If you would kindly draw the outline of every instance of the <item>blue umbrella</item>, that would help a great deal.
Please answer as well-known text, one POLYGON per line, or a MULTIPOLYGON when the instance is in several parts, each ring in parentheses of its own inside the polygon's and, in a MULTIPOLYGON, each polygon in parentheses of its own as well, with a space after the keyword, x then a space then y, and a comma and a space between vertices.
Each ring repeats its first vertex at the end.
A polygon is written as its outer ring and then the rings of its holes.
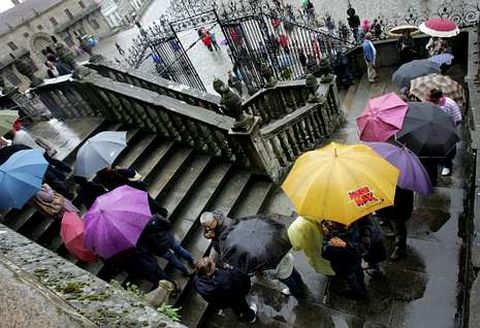
POLYGON ((90 178, 97 172, 111 165, 121 152, 122 150, 126 148, 126 138, 127 132, 122 132, 106 131, 99 133, 85 142, 85 143, 78 151, 74 171, 74 175, 90 178))
POLYGON ((12 208, 21 209, 26 202, 40 190, 45 172, 48 166, 48 163, 39 150, 29 149, 31 150, 22 150, 15 153, 0 166, 0 209, 5 209, 12 208))

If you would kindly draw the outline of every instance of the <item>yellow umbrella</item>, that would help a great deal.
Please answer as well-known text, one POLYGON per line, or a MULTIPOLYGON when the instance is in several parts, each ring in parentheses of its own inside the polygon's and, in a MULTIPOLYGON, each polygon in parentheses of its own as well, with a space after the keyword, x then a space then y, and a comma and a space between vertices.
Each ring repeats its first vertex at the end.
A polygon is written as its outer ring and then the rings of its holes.
POLYGON ((333 142, 327 146, 304 154, 298 158, 283 184, 282 188, 289 197, 299 214, 307 218, 319 220, 328 219, 348 225, 360 218, 379 209, 392 205, 394 198, 396 185, 399 175, 399 170, 381 157, 367 145, 360 144, 350 145, 344 145, 333 142))

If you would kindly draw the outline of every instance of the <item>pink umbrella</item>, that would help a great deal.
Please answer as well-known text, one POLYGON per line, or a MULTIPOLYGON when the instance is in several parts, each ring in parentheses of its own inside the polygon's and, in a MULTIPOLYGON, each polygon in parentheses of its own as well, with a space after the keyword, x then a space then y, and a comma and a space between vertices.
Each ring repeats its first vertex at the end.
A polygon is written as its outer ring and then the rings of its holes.
POLYGON ((80 260, 86 262, 95 262, 97 258, 94 254, 85 247, 84 240, 84 222, 76 213, 72 212, 65 212, 62 219, 60 235, 68 251, 74 256, 80 260))
POLYGON ((420 31, 426 34, 434 37, 447 38, 452 37, 458 35, 460 31, 457 25, 452 21, 448 19, 438 17, 430 19, 423 23, 419 27, 420 31))
POLYGON ((382 96, 369 100, 361 115, 357 119, 358 133, 360 140, 367 141, 386 141, 402 128, 404 119, 408 109, 408 104, 402 100, 399 96, 392 92, 382 96))

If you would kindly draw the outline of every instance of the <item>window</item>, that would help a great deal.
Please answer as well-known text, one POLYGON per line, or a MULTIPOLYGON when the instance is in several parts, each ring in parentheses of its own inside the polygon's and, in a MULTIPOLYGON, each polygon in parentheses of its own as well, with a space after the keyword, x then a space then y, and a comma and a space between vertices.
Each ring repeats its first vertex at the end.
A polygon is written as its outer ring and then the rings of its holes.
POLYGON ((29 32, 28 34, 27 32, 22 35, 26 38, 30 37, 29 36, 29 32))
POLYGON ((97 20, 96 19, 92 19, 91 18, 90 23, 94 29, 99 29, 100 27, 97 20))
POLYGON ((8 69, 5 74, 6 79, 12 84, 15 86, 18 86, 21 82, 21 80, 14 74, 12 70, 8 69))
POLYGON ((50 17, 49 19, 53 26, 57 26, 58 24, 58 23, 54 17, 50 17))
POLYGON ((86 7, 84 3, 82 2, 84 1, 79 1, 78 3, 81 8, 85 8, 86 7))
POLYGON ((70 18, 68 19, 73 19, 73 16, 69 9, 65 9, 65 11, 66 15, 70 18))
POLYGON ((6 44, 12 49, 10 50, 14 51, 19 48, 15 45, 15 43, 11 41, 6 44))
POLYGON ((43 30, 43 26, 40 24, 38 25, 37 26, 38 31, 39 30, 43 30))

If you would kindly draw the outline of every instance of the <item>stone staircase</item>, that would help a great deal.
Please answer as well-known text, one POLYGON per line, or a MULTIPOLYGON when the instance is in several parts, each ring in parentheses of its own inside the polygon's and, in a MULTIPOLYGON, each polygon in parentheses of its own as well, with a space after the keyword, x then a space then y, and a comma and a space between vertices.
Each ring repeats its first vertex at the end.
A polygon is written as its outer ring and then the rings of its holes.
MULTIPOLYGON (((192 254, 194 258, 200 258, 205 254, 209 246, 208 240, 204 239, 198 218, 202 211, 220 209, 232 217, 243 217, 261 212, 274 193, 275 186, 268 177, 252 173, 231 163, 196 151, 192 149, 138 129, 130 129, 127 134, 128 146, 118 157, 116 164, 125 167, 135 168, 143 177, 148 186, 149 193, 163 206, 168 209, 175 235, 192 254)), ((122 283, 130 280, 126 273, 114 271, 100 261, 93 263, 84 263, 71 256, 64 246, 59 234, 60 222, 45 217, 33 207, 26 205, 22 210, 11 210, 2 217, 1 222, 25 236, 64 257, 80 267, 107 281, 114 279, 122 283)), ((190 281, 170 266, 163 259, 159 259, 162 268, 173 277, 182 291, 177 298, 171 300, 173 305, 182 306, 182 317, 190 328, 197 325, 207 307, 206 303, 192 292, 190 281)), ((127 130, 121 124, 102 121, 95 127, 90 132, 65 158, 68 163, 73 164, 76 151, 87 138, 101 131, 127 130)), ((140 283, 141 288, 147 291, 152 287, 148 284, 140 283)))

